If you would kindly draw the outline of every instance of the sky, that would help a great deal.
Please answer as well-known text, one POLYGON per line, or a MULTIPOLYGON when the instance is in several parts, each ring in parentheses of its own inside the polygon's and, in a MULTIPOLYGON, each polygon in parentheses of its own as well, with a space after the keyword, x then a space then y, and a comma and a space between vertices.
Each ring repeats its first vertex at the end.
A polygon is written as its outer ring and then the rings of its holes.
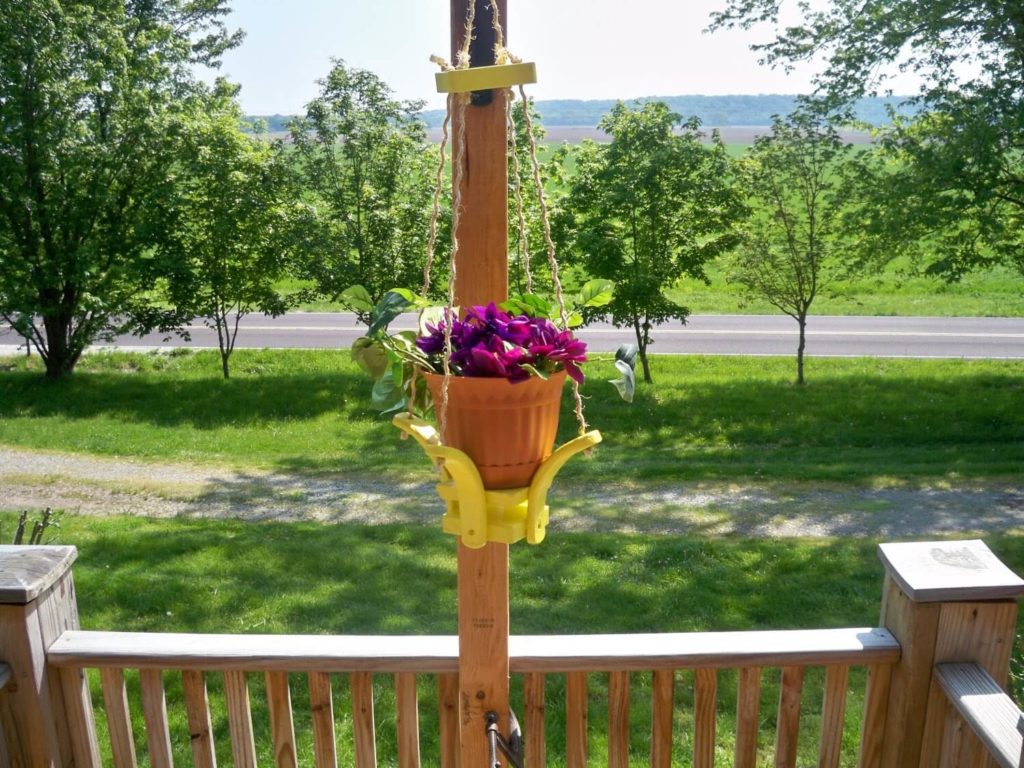
MULTIPOLYGON (((700 94, 810 93, 814 67, 808 65, 791 74, 761 66, 748 45, 772 38, 772 30, 704 32, 711 12, 724 6, 723 0, 509 0, 508 47, 515 54, 537 65, 538 83, 529 89, 535 99, 609 99, 700 94)), ((349 66, 371 70, 386 81, 400 99, 425 99, 428 108, 444 107, 444 99, 433 90, 435 66, 428 61, 431 53, 449 57, 449 0, 234 0, 229 24, 248 33, 243 45, 225 55, 221 73, 242 86, 240 101, 247 114, 296 114, 318 93, 317 81, 329 72, 332 57, 344 59, 349 66)), ((910 92, 916 88, 895 83, 895 92, 910 92)))

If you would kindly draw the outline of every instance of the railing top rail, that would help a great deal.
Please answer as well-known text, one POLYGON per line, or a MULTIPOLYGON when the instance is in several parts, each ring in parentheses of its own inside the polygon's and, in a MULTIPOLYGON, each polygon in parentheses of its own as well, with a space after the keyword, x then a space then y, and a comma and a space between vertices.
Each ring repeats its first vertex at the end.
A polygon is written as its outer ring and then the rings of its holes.
MULTIPOLYGON (((56 666, 265 671, 392 672, 447 673, 458 669, 458 641, 456 636, 321 636, 299 635, 228 635, 67 631, 48 649, 48 662, 56 666)), ((611 671, 762 666, 864 665, 896 662, 901 654, 899 644, 887 630, 874 628, 847 628, 843 629, 606 635, 513 636, 510 640, 510 668, 514 672, 611 671)))
POLYGON ((1019 768, 1022 750, 1022 735, 1018 728, 1022 713, 1011 699, 983 668, 974 663, 940 663, 935 668, 936 678, 952 704, 981 740, 990 754, 1001 768, 1019 768))

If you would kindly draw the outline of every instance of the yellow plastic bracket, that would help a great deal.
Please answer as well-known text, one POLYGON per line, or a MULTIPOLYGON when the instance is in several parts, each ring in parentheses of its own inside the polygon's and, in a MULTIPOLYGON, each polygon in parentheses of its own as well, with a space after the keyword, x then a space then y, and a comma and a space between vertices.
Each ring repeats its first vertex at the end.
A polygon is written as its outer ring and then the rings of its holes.
POLYGON ((478 470, 470 457, 460 450, 440 444, 439 436, 432 425, 408 414, 399 414, 392 419, 395 426, 414 437, 430 458, 441 466, 441 481, 437 487, 438 494, 446 502, 446 512, 441 522, 444 532, 460 537, 468 548, 482 548, 488 541, 511 544, 525 538, 529 544, 538 544, 544 540, 550 515, 546 499, 555 476, 571 457, 600 443, 602 438, 598 431, 591 431, 559 447, 538 469, 528 487, 496 490, 485 490, 478 470))
POLYGON ((459 93, 507 88, 512 86, 537 82, 536 67, 531 61, 521 63, 474 67, 449 70, 435 74, 436 89, 440 93, 459 93))

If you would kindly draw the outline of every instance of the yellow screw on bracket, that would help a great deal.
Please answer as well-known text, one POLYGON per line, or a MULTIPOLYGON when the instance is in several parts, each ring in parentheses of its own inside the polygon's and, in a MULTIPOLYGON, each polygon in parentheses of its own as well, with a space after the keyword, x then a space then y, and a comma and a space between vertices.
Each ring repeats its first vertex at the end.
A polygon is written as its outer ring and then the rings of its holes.
POLYGON ((488 541, 511 544, 525 538, 529 544, 539 544, 545 537, 549 516, 549 508, 546 502, 548 492, 556 475, 571 457, 600 443, 602 439, 598 430, 590 431, 559 447, 537 470, 528 487, 496 490, 485 489, 476 466, 468 455, 458 449, 441 445, 439 436, 432 425, 408 414, 399 414, 392 420, 396 426, 416 439, 427 455, 441 466, 441 481, 437 487, 438 494, 446 503, 447 510, 442 520, 442 528, 447 533, 460 537, 468 548, 482 548, 488 541))

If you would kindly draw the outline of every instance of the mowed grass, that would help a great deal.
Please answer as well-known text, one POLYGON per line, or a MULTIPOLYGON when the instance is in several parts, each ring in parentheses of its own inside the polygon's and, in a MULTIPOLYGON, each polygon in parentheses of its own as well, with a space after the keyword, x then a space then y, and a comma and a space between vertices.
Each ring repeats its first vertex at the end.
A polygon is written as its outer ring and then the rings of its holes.
MULTIPOLYGON (((75 577, 83 628, 97 630, 256 633, 367 634, 455 634, 456 610, 454 540, 433 527, 247 523, 232 521, 68 517, 59 533, 59 541, 80 547, 75 577)), ((743 540, 572 533, 551 537, 540 547, 516 546, 511 549, 511 625, 514 634, 614 633, 875 626, 879 616, 882 572, 872 541, 743 540)), ((805 684, 801 718, 800 764, 815 764, 822 693, 822 669, 811 669, 805 684)), ((646 765, 650 722, 650 675, 632 675, 631 760, 646 765)), ((396 764, 392 678, 382 674, 374 680, 379 764, 396 764)), ((693 674, 681 673, 676 690, 674 765, 692 764, 693 674)), ((551 766, 564 764, 564 681, 552 674, 547 685, 547 728, 551 766)), ((595 766, 604 762, 607 707, 607 676, 590 676, 590 747, 595 766)), ((723 764, 731 764, 736 691, 733 673, 720 674, 718 752, 723 764)), ((189 742, 178 674, 165 674, 176 761, 189 762, 189 742)), ((340 765, 353 763, 352 722, 346 676, 334 677, 340 765)), ((420 711, 424 756, 437 755, 436 689, 431 678, 420 678, 420 711)), ((291 680, 301 764, 312 762, 306 678, 295 674, 291 680)), ((761 756, 770 765, 778 692, 776 671, 767 671, 762 699, 761 756)), ((853 671, 843 746, 852 765, 862 708, 863 670, 853 671)), ((250 676, 260 762, 273 762, 261 675, 250 676)), ((220 763, 231 764, 220 675, 208 675, 220 763)), ((1016 571, 1024 570, 1024 537, 1002 536, 988 539, 995 552, 1016 571)), ((142 731, 136 678, 129 674, 129 688, 138 729, 142 731)), ((0 514, 4 532, 12 530, 13 514, 0 514)), ((522 702, 519 678, 513 682, 513 702, 522 702)))
MULTIPOLYGON (((793 386, 793 359, 698 356, 656 356, 653 363, 655 385, 640 385, 634 404, 623 404, 606 380, 614 375, 608 358, 599 356, 588 368, 587 418, 606 438, 592 458, 574 461, 563 470, 566 477, 582 482, 767 481, 845 481, 882 483, 1019 477, 1024 465, 1024 363, 1017 361, 854 359, 810 359, 807 387, 793 386)), ((216 353, 158 354, 124 353, 87 355, 71 380, 51 383, 38 374, 39 363, 9 358, 0 363, 0 443, 28 448, 306 472, 395 479, 427 476, 427 463, 414 443, 399 441, 397 431, 369 405, 370 380, 351 363, 346 351, 237 351, 233 358, 231 381, 220 379, 216 353)), ((559 439, 570 439, 575 430, 567 391, 559 439)))

